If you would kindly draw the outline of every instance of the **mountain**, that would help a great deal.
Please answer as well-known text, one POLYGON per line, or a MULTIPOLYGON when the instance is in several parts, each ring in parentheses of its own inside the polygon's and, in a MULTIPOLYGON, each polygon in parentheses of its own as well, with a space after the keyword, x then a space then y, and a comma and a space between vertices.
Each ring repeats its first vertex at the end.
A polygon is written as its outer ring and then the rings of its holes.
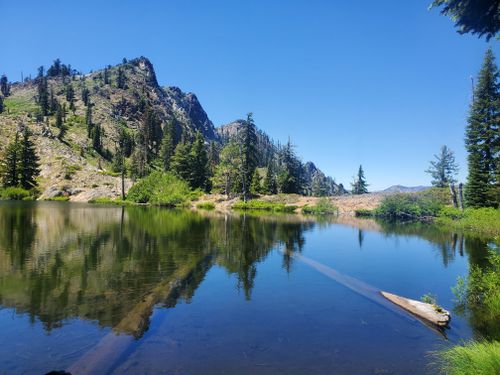
MULTIPOLYGON (((347 193, 342 184, 337 184, 334 179, 326 175, 312 162, 308 161, 303 166, 304 189, 303 193, 306 195, 316 195, 320 196, 331 195, 341 195, 347 193)), ((257 137, 258 167, 266 168, 274 159, 274 161, 278 158, 279 146, 262 130, 257 128, 257 137)), ((239 119, 228 124, 222 125, 216 128, 216 133, 223 144, 236 137, 238 133, 245 123, 245 120, 239 119)))
MULTIPOLYGON (((179 87, 159 86, 153 64, 145 57, 139 57, 113 66, 109 65, 102 69, 83 74, 57 60, 47 70, 41 69, 37 78, 11 83, 9 95, 4 98, 5 110, 0 115, 0 137, 4 140, 0 145, 0 154, 14 137, 15 132, 27 126, 32 133, 37 152, 40 157, 41 173, 39 179, 40 198, 51 198, 63 195, 75 200, 85 201, 99 197, 115 197, 120 195, 121 185, 120 178, 113 171, 113 161, 120 135, 125 131, 135 145, 147 132, 151 140, 147 147, 151 155, 158 155, 164 125, 174 120, 176 143, 183 137, 192 138, 200 131, 207 142, 222 144, 235 135, 244 122, 240 120, 215 128, 195 94, 183 92, 179 87), (63 121, 67 128, 63 137, 58 137, 61 131, 57 126, 57 107, 62 113, 63 121), (152 113, 155 119, 150 126, 144 124, 152 113), (97 140, 92 134, 91 127, 99 128, 97 140), (87 122, 90 110, 91 126, 87 122), (48 103, 43 110, 43 102, 48 103)), ((263 130, 258 130, 259 167, 266 167, 277 154, 278 147, 263 130)), ((330 187, 328 191, 344 191, 332 180, 315 167, 305 169, 305 178, 311 185, 314 179, 320 180, 330 187)), ((126 159, 129 168, 133 160, 133 155, 126 159)), ((126 179, 126 189, 132 185, 132 180, 126 179)), ((310 186, 305 189, 307 193, 313 191, 310 186)))
POLYGON ((424 191, 429 189, 432 187, 426 186, 420 186, 408 187, 400 185, 393 185, 379 192, 392 194, 399 193, 408 193, 424 191))

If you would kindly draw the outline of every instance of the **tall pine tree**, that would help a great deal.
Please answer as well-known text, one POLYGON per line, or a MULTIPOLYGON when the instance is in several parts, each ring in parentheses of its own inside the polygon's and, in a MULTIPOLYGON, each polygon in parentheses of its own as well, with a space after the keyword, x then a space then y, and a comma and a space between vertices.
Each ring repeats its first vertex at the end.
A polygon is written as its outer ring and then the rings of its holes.
POLYGON ((360 165, 357 176, 352 184, 352 193, 355 194, 364 194, 368 193, 368 188, 367 190, 368 185, 365 178, 364 173, 362 166, 363 165, 360 165))
POLYGON ((170 165, 171 159, 175 151, 175 131, 174 118, 173 120, 168 121, 163 131, 163 136, 160 148, 160 156, 164 171, 168 171, 170 169, 170 165))
POLYGON ((39 165, 39 158, 36 153, 34 144, 30 138, 31 134, 28 128, 25 126, 20 144, 20 155, 18 173, 19 171, 19 185, 23 188, 28 190, 33 188, 37 186, 36 179, 40 172, 39 165))
POLYGON ((2 184, 3 187, 11 187, 18 186, 19 182, 19 173, 18 169, 20 156, 21 152, 20 148, 19 135, 20 134, 16 133, 14 140, 8 144, 0 160, 0 172, 2 184))
POLYGON ((474 93, 474 97, 471 107, 466 130, 466 146, 468 153, 468 175, 465 193, 467 204, 472 207, 498 206, 500 198, 499 178, 500 148, 500 136, 499 132, 500 116, 500 96, 499 73, 492 50, 488 49, 485 55, 483 64, 474 93))

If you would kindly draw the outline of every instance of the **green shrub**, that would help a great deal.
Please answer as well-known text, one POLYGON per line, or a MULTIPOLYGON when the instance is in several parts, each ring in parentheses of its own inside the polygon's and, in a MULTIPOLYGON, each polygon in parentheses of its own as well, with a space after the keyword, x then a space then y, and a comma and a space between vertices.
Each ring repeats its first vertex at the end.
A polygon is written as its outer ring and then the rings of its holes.
POLYGON ((320 198, 314 206, 306 206, 302 208, 302 213, 306 214, 321 215, 326 215, 337 214, 338 212, 338 208, 331 203, 329 199, 325 198, 320 198))
POLYGON ((257 210, 277 212, 286 212, 293 213, 297 208, 297 206, 291 205, 286 205, 283 203, 277 203, 255 200, 250 200, 246 202, 239 202, 235 203, 232 207, 233 209, 246 210, 257 210))
POLYGON ((494 209, 496 208, 466 208, 463 212, 448 208, 441 210, 440 214, 436 221, 438 223, 458 229, 466 230, 478 234, 491 237, 500 236, 500 208, 494 209))
POLYGON ((65 196, 61 195, 62 196, 57 196, 44 199, 47 201, 61 201, 66 202, 64 201, 69 201, 69 196, 65 196))
POLYGON ((436 217, 444 205, 439 200, 418 194, 401 193, 388 196, 383 199, 380 206, 375 211, 375 215, 392 219, 418 219, 426 217, 436 217))
POLYGON ((154 172, 145 178, 140 180, 132 186, 127 195, 127 200, 136 203, 147 203, 155 205, 166 206, 172 207, 185 205, 189 200, 193 198, 196 193, 191 191, 187 182, 184 181, 170 173, 158 172, 154 172))
POLYGON ((7 187, 9 188, 4 188, 0 189, 0 200, 35 200, 36 198, 36 192, 33 190, 26 190, 22 188, 18 187, 7 187))
POLYGON ((214 210, 215 208, 215 204, 212 202, 201 202, 195 205, 199 209, 210 210, 214 210))
POLYGON ((443 374, 452 375, 487 375, 500 374, 500 344, 498 341, 488 342, 475 342, 471 341, 462 345, 458 345, 448 349, 439 352, 435 354, 438 366, 443 374))
POLYGON ((130 205, 134 203, 132 202, 127 201, 120 199, 122 198, 117 198, 99 197, 101 198, 96 198, 89 201, 89 203, 96 204, 103 204, 122 205, 130 205))

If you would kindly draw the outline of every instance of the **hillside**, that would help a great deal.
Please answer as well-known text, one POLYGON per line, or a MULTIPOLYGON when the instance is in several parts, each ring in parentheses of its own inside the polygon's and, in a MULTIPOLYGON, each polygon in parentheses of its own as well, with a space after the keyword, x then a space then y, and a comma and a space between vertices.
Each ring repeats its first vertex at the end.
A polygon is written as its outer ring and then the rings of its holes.
MULTIPOLYGON (((133 145, 137 144, 146 132, 151 140, 147 151, 153 155, 148 163, 154 168, 165 126, 169 122, 173 123, 175 144, 183 138, 193 139, 197 132, 201 132, 206 142, 222 146, 236 134, 244 120, 240 120, 215 128, 194 93, 184 93, 179 87, 159 86, 153 66, 147 58, 140 57, 85 74, 76 71, 56 60, 49 69, 40 71, 38 77, 10 84, 10 94, 4 98, 4 111, 0 115, 0 137, 5 140, 0 146, 0 154, 17 131, 27 127, 31 130, 40 160, 41 172, 38 181, 42 199, 51 199, 62 195, 73 201, 86 201, 100 197, 118 197, 121 190, 121 179, 113 166, 121 133, 126 133, 133 145), (57 119, 60 111, 65 128, 63 136, 57 119), (149 125, 145 125, 150 115, 154 114, 149 125), (40 92, 45 91, 45 98, 40 92), (45 111, 42 103, 46 103, 45 111)), ((331 178, 324 175, 311 161, 303 165, 305 184, 303 190, 305 194, 312 194, 314 189, 322 194, 333 195, 344 194, 345 190, 331 178)), ((277 154, 278 147, 263 130, 257 130, 259 167, 265 169, 277 154)), ((125 162, 129 171, 132 163, 132 155, 127 155, 125 162)), ((125 180, 126 191, 133 184, 128 176, 125 180)))

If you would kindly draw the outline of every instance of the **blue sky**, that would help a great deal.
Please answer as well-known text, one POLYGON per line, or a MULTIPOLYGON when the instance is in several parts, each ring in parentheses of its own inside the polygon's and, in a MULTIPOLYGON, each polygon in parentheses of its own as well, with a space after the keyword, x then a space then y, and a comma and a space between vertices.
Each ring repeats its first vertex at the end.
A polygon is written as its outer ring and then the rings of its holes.
POLYGON ((466 177, 466 156, 463 144, 464 127, 471 95, 470 75, 477 75, 485 50, 492 44, 498 57, 498 42, 487 43, 472 36, 457 34, 449 19, 427 9, 431 0, 344 1, 320 0, 267 0, 237 1, 233 0, 133 1, 12 1, 0 0, 3 36, 0 51, 0 73, 6 73, 12 81, 20 79, 21 72, 35 74, 38 65, 48 66, 56 57, 84 72, 120 62, 123 57, 131 58, 143 55, 153 61, 160 84, 176 86, 196 94, 213 122, 218 125, 240 118, 252 110, 257 125, 275 139, 285 142, 290 137, 303 161, 311 160, 338 181, 348 186, 359 165, 363 165, 371 190, 378 190, 394 184, 427 185, 431 180, 424 171, 443 143, 454 150, 461 169, 460 180, 466 177))

